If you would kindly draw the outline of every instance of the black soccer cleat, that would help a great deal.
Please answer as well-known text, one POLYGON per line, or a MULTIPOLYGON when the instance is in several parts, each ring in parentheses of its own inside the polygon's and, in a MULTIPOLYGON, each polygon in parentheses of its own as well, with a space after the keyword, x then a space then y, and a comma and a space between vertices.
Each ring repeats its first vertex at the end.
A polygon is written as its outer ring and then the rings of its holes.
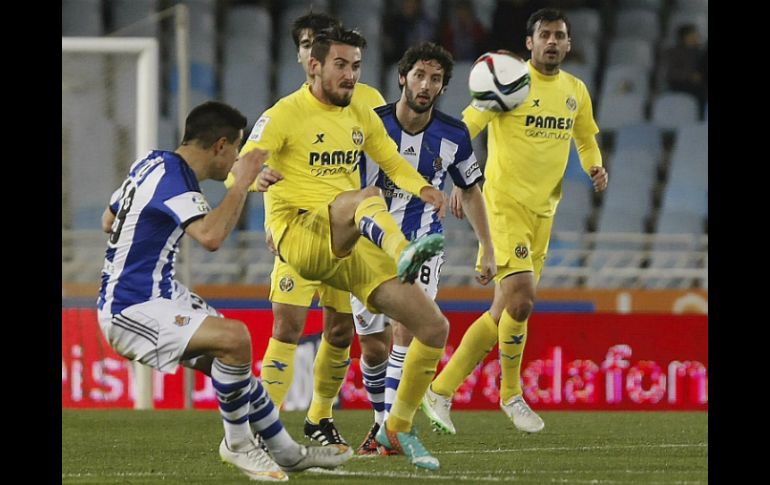
POLYGON ((322 418, 318 424, 312 424, 306 417, 304 425, 304 433, 307 438, 319 442, 322 446, 335 445, 349 445, 341 436, 335 426, 332 418, 322 418))

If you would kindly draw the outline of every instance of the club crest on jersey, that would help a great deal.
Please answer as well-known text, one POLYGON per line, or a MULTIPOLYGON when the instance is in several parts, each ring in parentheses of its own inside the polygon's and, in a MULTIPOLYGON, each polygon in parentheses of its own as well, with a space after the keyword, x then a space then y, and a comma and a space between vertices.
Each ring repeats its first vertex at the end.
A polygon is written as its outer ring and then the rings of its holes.
POLYGON ((434 171, 439 171, 443 169, 443 162, 440 156, 437 156, 433 161, 433 167, 434 171))
POLYGON ((364 142, 364 136, 363 132, 360 127, 356 126, 355 125, 352 129, 352 140, 355 145, 359 146, 363 144, 364 142))
POLYGON ((368 327, 368 323, 365 318, 361 315, 360 314, 356 314, 355 316, 358 322, 359 326, 363 329, 367 328, 368 327))
POLYGON ((514 251, 515 256, 520 259, 525 259, 529 256, 529 251, 527 247, 524 243, 518 243, 514 251))
POLYGON ((190 321, 190 316, 176 315, 174 321, 174 323, 178 326, 182 327, 187 325, 190 321))
POLYGON ((566 107, 571 111, 576 111, 577 107, 577 102, 574 97, 570 96, 568 96, 566 102, 566 107))
POLYGON ((288 275, 281 277, 279 284, 279 289, 284 292, 288 292, 292 291, 295 285, 292 277, 288 275))

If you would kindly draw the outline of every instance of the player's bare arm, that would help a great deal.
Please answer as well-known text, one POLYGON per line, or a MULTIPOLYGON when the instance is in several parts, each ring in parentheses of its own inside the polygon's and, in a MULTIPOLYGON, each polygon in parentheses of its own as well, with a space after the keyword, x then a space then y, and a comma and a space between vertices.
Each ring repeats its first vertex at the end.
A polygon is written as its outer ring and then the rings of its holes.
POLYGON ((497 269, 493 246, 486 212, 486 208, 482 193, 477 183, 466 189, 460 189, 458 190, 464 212, 467 216, 481 247, 483 250, 483 254, 481 258, 481 270, 476 277, 476 281, 483 285, 487 285, 496 275, 497 269))
POLYGON ((464 218, 464 214, 462 204, 462 190, 456 186, 454 186, 451 193, 450 198, 450 212, 457 218, 461 220, 464 218))
POLYGON ((111 210, 109 206, 104 209, 101 219, 102 231, 108 234, 112 232, 112 226, 115 219, 115 214, 111 210))
POLYGON ((245 203, 249 187, 254 181, 262 168, 264 161, 269 157, 269 152, 255 149, 241 157, 231 170, 236 179, 219 206, 214 209, 203 217, 189 224, 185 230, 189 235, 209 251, 217 250, 235 226, 245 203))
POLYGON ((425 202, 434 206, 435 209, 438 213, 439 217, 443 219, 446 211, 445 202, 445 194, 441 191, 432 186, 422 187, 419 195, 420 199, 425 202))

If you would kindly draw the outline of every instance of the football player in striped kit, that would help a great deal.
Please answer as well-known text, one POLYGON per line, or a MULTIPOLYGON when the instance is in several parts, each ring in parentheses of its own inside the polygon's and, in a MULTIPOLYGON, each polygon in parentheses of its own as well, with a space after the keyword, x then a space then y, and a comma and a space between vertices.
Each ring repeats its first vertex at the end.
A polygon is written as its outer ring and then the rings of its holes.
POLYGON ((181 146, 174 151, 155 150, 133 164, 126 179, 113 194, 102 216, 102 227, 109 235, 97 304, 100 329, 117 354, 167 373, 174 373, 179 365, 199 370, 212 378, 219 402, 225 433, 219 448, 220 458, 256 481, 287 481, 286 471, 298 471, 317 466, 334 467, 350 458, 352 451, 347 447, 306 447, 295 442, 282 425, 272 402, 252 372, 252 351, 250 334, 243 322, 226 318, 174 278, 180 238, 186 233, 210 251, 217 250, 235 226, 245 203, 248 188, 255 179, 268 156, 267 151, 255 150, 242 157, 234 173, 234 182, 218 207, 211 209, 198 184, 204 179, 224 180, 236 161, 247 120, 239 111, 225 104, 211 101, 194 108, 187 118, 181 146), (272 457, 258 446, 255 432, 262 438, 272 457))

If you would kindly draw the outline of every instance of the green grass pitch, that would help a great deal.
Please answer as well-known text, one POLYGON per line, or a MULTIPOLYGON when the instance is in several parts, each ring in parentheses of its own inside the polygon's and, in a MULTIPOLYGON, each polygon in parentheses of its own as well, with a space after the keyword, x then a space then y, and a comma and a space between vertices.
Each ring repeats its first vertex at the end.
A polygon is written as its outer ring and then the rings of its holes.
MULTIPOLYGON (((453 419, 458 431, 456 436, 438 435, 432 432, 424 415, 418 410, 415 423, 426 447, 440 459, 441 469, 435 472, 419 471, 401 457, 355 457, 337 470, 309 471, 290 475, 290 483, 363 484, 426 483, 611 484, 708 484, 708 413, 701 412, 541 412, 547 426, 541 433, 530 435, 517 431, 501 411, 454 411, 453 419)), ((62 410, 62 484, 226 484, 251 483, 239 471, 220 463, 217 450, 223 434, 220 416, 214 411, 62 410)), ((371 411, 337 411, 335 421, 343 437, 354 447, 358 446, 371 425, 371 411)), ((301 442, 308 443, 302 434, 303 412, 283 412, 282 418, 289 432, 301 442)))

